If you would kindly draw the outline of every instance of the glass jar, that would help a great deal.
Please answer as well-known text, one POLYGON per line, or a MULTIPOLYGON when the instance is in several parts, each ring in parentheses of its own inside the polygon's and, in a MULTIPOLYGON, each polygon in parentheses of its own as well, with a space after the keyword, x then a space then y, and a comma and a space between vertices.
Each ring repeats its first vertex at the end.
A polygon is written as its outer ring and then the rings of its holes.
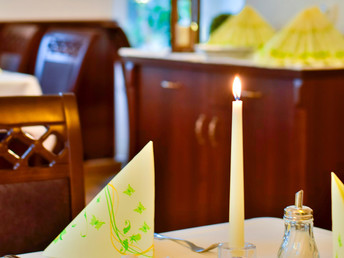
POLYGON ((282 243, 278 252, 278 258, 305 257, 310 258, 315 257, 319 257, 318 249, 317 248, 313 233, 313 212, 311 208, 302 205, 303 197, 303 192, 301 189, 296 195, 295 201, 295 205, 289 206, 285 208, 284 213, 284 217, 285 229, 282 243))

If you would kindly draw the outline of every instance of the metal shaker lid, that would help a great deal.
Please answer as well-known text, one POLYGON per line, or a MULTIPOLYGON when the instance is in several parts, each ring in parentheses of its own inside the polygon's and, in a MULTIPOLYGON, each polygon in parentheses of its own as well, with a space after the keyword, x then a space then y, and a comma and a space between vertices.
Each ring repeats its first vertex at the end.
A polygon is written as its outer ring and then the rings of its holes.
POLYGON ((308 220, 313 218, 313 211, 310 207, 306 206, 303 205, 303 190, 299 190, 295 195, 295 205, 289 206, 284 209, 284 219, 293 220, 308 220))

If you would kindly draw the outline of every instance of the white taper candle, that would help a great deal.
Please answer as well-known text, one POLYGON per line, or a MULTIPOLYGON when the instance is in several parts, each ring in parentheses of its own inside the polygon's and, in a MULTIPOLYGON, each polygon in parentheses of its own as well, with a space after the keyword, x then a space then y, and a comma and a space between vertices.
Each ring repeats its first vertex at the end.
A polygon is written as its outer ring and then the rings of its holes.
POLYGON ((229 226, 229 246, 232 248, 243 248, 245 243, 244 238, 244 185, 243 162, 243 136, 242 113, 242 101, 240 100, 241 88, 241 83, 239 77, 236 76, 233 83, 233 93, 236 100, 232 102, 232 123, 231 146, 231 158, 230 181, 229 226))

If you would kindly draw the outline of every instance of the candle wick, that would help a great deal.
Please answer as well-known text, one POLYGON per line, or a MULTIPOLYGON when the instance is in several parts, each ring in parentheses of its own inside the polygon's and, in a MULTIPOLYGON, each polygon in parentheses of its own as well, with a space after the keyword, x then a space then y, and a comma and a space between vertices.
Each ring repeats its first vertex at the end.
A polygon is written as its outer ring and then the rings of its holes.
POLYGON ((239 101, 241 99, 237 96, 234 97, 236 101, 239 101))

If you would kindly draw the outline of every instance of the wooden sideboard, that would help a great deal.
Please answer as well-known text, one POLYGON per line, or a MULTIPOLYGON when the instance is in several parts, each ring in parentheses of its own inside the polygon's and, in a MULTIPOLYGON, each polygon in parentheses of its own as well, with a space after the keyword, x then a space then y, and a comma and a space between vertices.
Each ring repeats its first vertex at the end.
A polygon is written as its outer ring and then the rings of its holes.
POLYGON ((315 226, 331 228, 331 207, 330 172, 334 171, 344 181, 344 70, 302 70, 272 69, 240 64, 234 64, 229 61, 199 60, 184 58, 170 58, 173 54, 157 57, 148 53, 137 55, 125 50, 121 52, 125 70, 130 122, 130 156, 132 157, 151 139, 154 144, 156 175, 156 232, 228 221, 230 156, 231 104, 233 100, 231 86, 235 74, 239 74, 243 84, 244 162, 245 186, 245 218, 264 216, 283 217, 283 208, 294 203, 294 194, 301 189, 305 190, 304 204, 314 209, 315 226))

